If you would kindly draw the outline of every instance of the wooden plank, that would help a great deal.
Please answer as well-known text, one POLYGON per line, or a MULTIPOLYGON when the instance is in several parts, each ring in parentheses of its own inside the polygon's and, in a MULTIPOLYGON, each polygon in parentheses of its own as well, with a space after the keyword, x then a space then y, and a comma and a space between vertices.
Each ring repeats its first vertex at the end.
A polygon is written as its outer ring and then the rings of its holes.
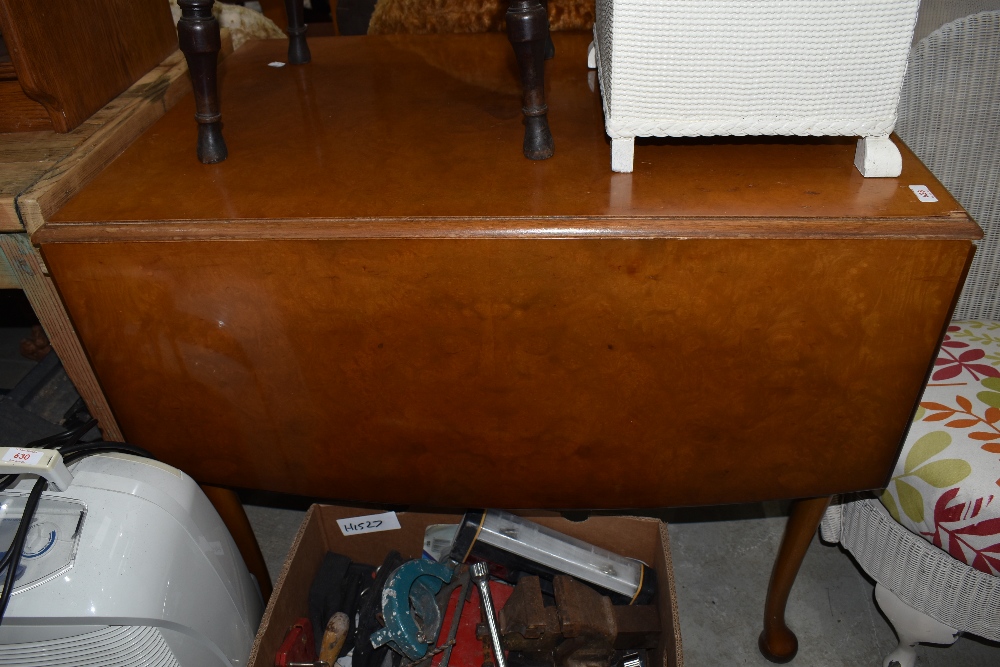
POLYGON ((121 431, 93 371, 75 330, 51 278, 45 274, 42 262, 32 246, 26 233, 0 234, 0 251, 6 258, 19 286, 24 290, 39 320, 68 375, 93 417, 99 420, 102 433, 107 440, 122 440, 121 431))
POLYGON ((178 47, 169 6, 160 0, 3 0, 0 4, 0 26, 22 89, 28 96, 43 103, 55 129, 60 132, 70 131, 122 92, 178 47))
POLYGON ((14 162, 6 163, 0 162, 0 232, 19 232, 24 230, 17 211, 15 200, 16 195, 25 187, 39 178, 56 163, 52 159, 38 162, 14 162))
POLYGON ((46 160, 42 161, 0 163, 0 182, 5 190, 13 186, 10 184, 15 184, 20 180, 25 178, 24 174, 42 174, 56 164, 56 160, 46 160))
MULTIPOLYGON (((75 150, 23 192, 17 199, 20 216, 26 230, 32 234, 44 225, 48 216, 55 212, 98 174, 132 142, 190 91, 191 86, 183 54, 177 51, 126 92, 77 129, 84 138, 75 150)), ((223 30, 220 58, 225 58, 233 52, 232 40, 228 30, 223 30)), ((192 138, 196 135, 192 119, 192 138)))
MULTIPOLYGON (((70 133, 60 134, 53 131, 8 134, 0 140, 0 231, 23 231, 24 227, 15 202, 16 197, 37 182, 60 161, 74 159, 74 150, 93 141, 101 142, 100 130, 115 125, 119 115, 125 111, 151 100, 156 102, 145 112, 157 115, 176 102, 177 97, 191 87, 184 74, 187 70, 183 55, 178 51, 167 58, 128 90, 70 133)), ((231 39, 224 39, 224 46, 229 44, 231 53, 231 39)), ((224 31, 224 36, 228 37, 228 31, 224 31)))
MULTIPOLYGON (((0 163, 25 162, 38 162, 59 160, 80 143, 80 137, 72 133, 58 134, 50 131, 22 132, 9 134, 0 138, 0 163)), ((6 182, 0 182, 0 192, 8 192, 6 182)))
POLYGON ((13 232, 24 231, 12 199, 0 202, 0 233, 7 232, 13 232))
POLYGON ((21 287, 13 270, 4 253, 0 250, 0 289, 20 289, 21 287))

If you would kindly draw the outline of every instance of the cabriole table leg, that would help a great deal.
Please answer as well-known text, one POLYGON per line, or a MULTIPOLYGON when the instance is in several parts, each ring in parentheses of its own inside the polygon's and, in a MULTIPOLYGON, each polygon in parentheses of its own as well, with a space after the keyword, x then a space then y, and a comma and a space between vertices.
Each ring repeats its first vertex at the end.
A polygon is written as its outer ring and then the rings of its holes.
POLYGON ((764 627, 758 642, 759 648, 764 657, 775 663, 785 663, 791 661, 797 653, 797 638, 785 623, 785 611, 790 591, 802 562, 823 515, 830 502, 830 496, 796 501, 792 509, 773 568, 765 604, 764 627))
POLYGON ((508 36, 517 57, 523 92, 523 112, 525 119, 525 132, 523 150, 525 157, 535 160, 542 160, 551 157, 554 152, 553 139, 548 125, 544 91, 544 71, 545 45, 548 38, 548 25, 547 12, 538 0, 511 0, 506 15, 508 36))
POLYGON ((196 118, 199 129, 197 152, 198 159, 205 164, 217 163, 227 159, 228 153, 221 129, 221 117, 217 81, 217 60, 221 46, 220 25, 211 12, 215 0, 177 0, 182 14, 177 26, 179 46, 186 58, 191 77, 196 105, 196 118))
POLYGON ((233 538, 249 571, 254 575, 259 585, 265 606, 272 592, 272 585, 267 566, 248 518, 236 492, 231 489, 203 484, 201 488, 217 511, 233 538))

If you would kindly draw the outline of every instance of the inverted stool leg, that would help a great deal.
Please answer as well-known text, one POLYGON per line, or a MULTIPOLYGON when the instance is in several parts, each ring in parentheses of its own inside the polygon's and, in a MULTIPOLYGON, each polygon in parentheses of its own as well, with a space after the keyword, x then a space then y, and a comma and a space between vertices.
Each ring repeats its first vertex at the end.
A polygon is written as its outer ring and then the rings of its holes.
POLYGON ((182 14, 177 24, 179 47, 187 59, 196 105, 195 117, 199 127, 197 150, 198 159, 203 163, 210 164, 221 162, 227 158, 228 152, 221 130, 221 117, 217 81, 217 62, 221 44, 220 27, 212 12, 214 0, 177 0, 182 14))
POLYGON ((544 65, 545 43, 548 38, 547 13, 538 0, 511 0, 506 15, 508 37, 513 47, 518 63, 523 92, 523 109, 525 128, 523 150, 524 156, 535 161, 550 158, 555 151, 547 120, 547 109, 544 92, 544 65))
POLYGON ((307 26, 304 21, 304 0, 285 0, 286 17, 288 26, 287 31, 289 36, 288 55, 289 64, 305 64, 310 62, 311 54, 306 39, 307 26))

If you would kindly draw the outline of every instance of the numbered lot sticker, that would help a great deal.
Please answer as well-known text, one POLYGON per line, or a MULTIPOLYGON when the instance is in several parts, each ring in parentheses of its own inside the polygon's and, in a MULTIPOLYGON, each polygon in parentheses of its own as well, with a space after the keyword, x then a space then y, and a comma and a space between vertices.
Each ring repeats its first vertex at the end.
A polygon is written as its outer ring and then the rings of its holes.
POLYGON ((18 448, 9 448, 2 458, 2 461, 30 465, 37 464, 44 454, 44 452, 18 448))
POLYGON ((344 536, 349 536, 367 533, 400 529, 401 527, 395 512, 385 512, 387 513, 341 519, 338 519, 337 522, 344 536))
POLYGON ((910 185, 909 187, 921 202, 937 202, 938 200, 925 185, 910 185))

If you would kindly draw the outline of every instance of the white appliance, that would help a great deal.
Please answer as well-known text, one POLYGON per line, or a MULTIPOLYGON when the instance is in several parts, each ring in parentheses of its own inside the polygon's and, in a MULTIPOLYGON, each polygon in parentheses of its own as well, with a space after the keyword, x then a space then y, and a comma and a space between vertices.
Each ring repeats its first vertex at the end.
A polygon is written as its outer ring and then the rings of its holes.
MULTIPOLYGON (((204 667, 245 665, 262 615, 263 606, 260 593, 224 523, 196 483, 180 470, 152 460, 119 453, 100 453, 70 463, 72 482, 62 491, 47 490, 42 495, 25 544, 12 596, 0 628, 0 666, 204 667)), ((13 487, 0 494, 0 549, 8 549, 36 476, 24 474, 13 487)))

